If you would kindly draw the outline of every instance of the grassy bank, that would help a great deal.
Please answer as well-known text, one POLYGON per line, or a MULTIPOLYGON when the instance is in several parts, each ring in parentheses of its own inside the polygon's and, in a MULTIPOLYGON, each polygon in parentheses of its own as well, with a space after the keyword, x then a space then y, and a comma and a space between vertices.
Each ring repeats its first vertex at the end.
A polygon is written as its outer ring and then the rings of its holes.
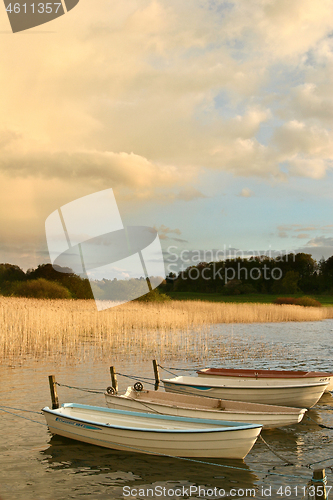
POLYGON ((47 300, 0 297, 0 359, 21 355, 45 356, 46 353, 70 356, 85 356, 85 347, 96 346, 99 355, 112 358, 114 348, 121 349, 124 354, 138 353, 143 357, 152 353, 157 354, 161 359, 165 349, 173 351, 184 350, 184 342, 194 352, 200 352, 206 348, 205 335, 209 325, 221 323, 236 323, 302 321, 317 321, 333 317, 333 308, 302 307, 291 305, 219 303, 200 301, 172 301, 164 303, 147 303, 131 302, 98 313, 93 300, 47 300))
MULTIPOLYGON (((248 294, 232 295, 228 296, 216 293, 176 292, 168 292, 168 294, 173 300, 182 301, 194 300, 195 301, 221 302, 228 303, 255 303, 272 304, 275 299, 282 296, 279 294, 248 294)), ((318 301, 324 306, 329 307, 333 307, 333 295, 306 295, 309 297, 313 298, 318 301)), ((285 294, 285 296, 297 298, 304 296, 306 294, 285 294)))

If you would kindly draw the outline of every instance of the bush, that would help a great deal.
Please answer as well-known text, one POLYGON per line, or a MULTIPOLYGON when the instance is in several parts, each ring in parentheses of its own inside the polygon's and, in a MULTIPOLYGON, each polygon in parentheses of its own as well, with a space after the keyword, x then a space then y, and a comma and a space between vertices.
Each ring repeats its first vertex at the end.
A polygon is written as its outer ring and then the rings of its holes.
POLYGON ((31 280, 24 282, 17 282, 12 293, 16 296, 31 298, 50 299, 67 299, 72 297, 68 289, 58 283, 45 280, 44 278, 40 278, 36 280, 31 280))
POLYGON ((322 307, 322 304, 318 301, 312 298, 308 297, 305 296, 298 299, 297 300, 297 304, 302 306, 309 307, 322 307))
POLYGON ((136 301, 147 302, 163 302, 170 301, 171 299, 168 295, 161 293, 156 289, 153 289, 152 291, 135 299, 136 301))
POLYGON ((298 299, 290 297, 279 297, 273 301, 274 304, 278 304, 280 305, 284 304, 293 305, 298 305, 297 301, 298 299))
POLYGON ((307 307, 322 307, 322 304, 318 301, 309 297, 294 298, 292 297, 279 297, 273 301, 274 304, 278 304, 280 305, 284 304, 293 305, 297 305, 307 307))

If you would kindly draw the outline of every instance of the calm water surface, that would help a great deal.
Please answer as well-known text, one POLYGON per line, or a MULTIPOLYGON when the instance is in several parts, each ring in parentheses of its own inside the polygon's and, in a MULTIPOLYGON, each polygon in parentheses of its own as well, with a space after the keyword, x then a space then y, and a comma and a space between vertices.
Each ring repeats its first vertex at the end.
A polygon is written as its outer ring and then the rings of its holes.
MULTIPOLYGON (((214 465, 175 459, 114 451, 83 444, 50 435, 42 415, 11 410, 15 415, 0 411, 0 500, 19 500, 116 499, 133 498, 124 495, 123 486, 138 489, 160 487, 170 490, 168 498, 178 498, 171 491, 184 486, 184 498, 199 498, 199 493, 190 493, 189 486, 210 489, 217 488, 241 490, 231 498, 250 498, 241 492, 247 488, 256 488, 256 498, 304 498, 304 488, 313 474, 308 465, 320 461, 324 462, 311 467, 326 467, 328 486, 332 485, 333 447, 333 430, 320 428, 318 423, 333 427, 333 397, 327 393, 309 414, 309 418, 297 426, 263 432, 263 436, 273 449, 295 465, 287 465, 269 450, 262 442, 258 441, 244 461, 206 460, 214 465), (34 419, 37 423, 26 420, 16 415, 34 419)), ((186 355, 191 348, 191 335, 187 340, 186 350, 168 354, 161 360, 158 351, 152 354, 163 366, 192 369, 207 366, 279 368, 333 370, 333 320, 323 322, 234 325, 214 325, 207 335, 203 351, 196 356, 194 351, 190 357, 186 355)), ((152 359, 143 359, 139 352, 133 352, 130 359, 121 352, 115 352, 113 359, 94 361, 93 357, 71 362, 58 358, 52 360, 16 359, 5 361, 0 366, 1 388, 0 405, 40 412, 41 407, 51 404, 47 376, 54 373, 58 382, 69 385, 103 390, 110 384, 109 367, 113 363, 119 372, 152 378, 152 359)), ((104 396, 59 387, 60 402, 75 402, 99 405, 104 405, 104 396)), ((119 377, 120 390, 125 389, 130 382, 127 378, 119 377)), ((200 498, 213 498, 211 490, 200 498)), ((163 498, 156 495, 150 494, 149 498, 163 498)), ((139 490, 135 498, 148 498, 139 495, 139 490)))

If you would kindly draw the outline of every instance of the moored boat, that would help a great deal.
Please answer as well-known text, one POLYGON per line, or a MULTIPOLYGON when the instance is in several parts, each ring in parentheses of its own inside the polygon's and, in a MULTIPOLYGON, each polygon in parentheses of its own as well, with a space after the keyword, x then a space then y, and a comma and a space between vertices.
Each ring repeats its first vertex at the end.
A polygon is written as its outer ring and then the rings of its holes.
POLYGON ((51 433, 84 442, 108 448, 132 452, 185 457, 225 458, 243 459, 251 449, 260 433, 262 427, 260 425, 231 422, 218 422, 214 420, 189 418, 116 410, 72 403, 66 403, 60 408, 53 410, 47 407, 42 410, 51 433))
POLYGON ((216 368, 212 367, 199 370, 197 372, 198 376, 213 377, 223 377, 223 379, 226 383, 237 378, 244 381, 256 379, 266 379, 291 385, 307 383, 327 382, 328 384, 325 392, 333 391, 333 373, 317 371, 284 370, 258 369, 244 369, 216 368))
POLYGON ((249 381, 243 381, 236 378, 225 383, 221 377, 200 377, 181 376, 168 379, 162 379, 166 392, 177 392, 177 393, 225 399, 238 401, 295 407, 302 408, 309 408, 316 404, 324 392, 328 384, 324 382, 311 383, 298 385, 284 384, 276 382, 272 382, 266 379, 257 379, 249 381))
POLYGON ((105 393, 106 403, 109 408, 124 410, 162 414, 186 417, 243 422, 263 425, 263 428, 271 428, 297 424, 303 419, 306 409, 250 403, 203 397, 168 392, 147 390, 137 391, 129 386, 124 395, 118 395, 105 393))

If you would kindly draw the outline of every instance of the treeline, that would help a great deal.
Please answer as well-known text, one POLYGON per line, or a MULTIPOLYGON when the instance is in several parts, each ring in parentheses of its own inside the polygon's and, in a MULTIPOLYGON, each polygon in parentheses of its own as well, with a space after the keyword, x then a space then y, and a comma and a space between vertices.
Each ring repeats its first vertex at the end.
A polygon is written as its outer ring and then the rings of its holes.
POLYGON ((73 273, 58 272, 49 264, 40 265, 35 269, 30 269, 25 273, 22 269, 15 265, 9 264, 0 264, 0 294, 7 296, 16 296, 40 298, 61 298, 88 299, 93 298, 91 287, 88 279, 83 279, 73 273))
MULTIPOLYGON (((0 264, 0 295, 34 298, 57 299, 93 299, 95 294, 95 299, 123 301, 138 300, 146 302, 153 301, 160 301, 171 300, 166 296, 155 289, 147 293, 147 283, 145 278, 124 280, 119 280, 115 279, 111 280, 104 279, 90 283, 88 279, 84 279, 65 268, 60 272, 53 268, 51 264, 40 265, 35 269, 30 269, 25 273, 22 269, 15 265, 9 264, 0 264), (92 287, 94 292, 93 296, 92 287)), ((161 280, 155 277, 151 277, 150 281, 151 285, 156 287, 161 280)))
POLYGON ((308 294, 333 293, 333 256, 325 260, 315 261, 310 254, 300 253, 284 255, 274 258, 265 256, 253 257, 249 259, 239 258, 216 262, 200 262, 195 266, 191 266, 177 274, 171 273, 166 278, 167 284, 163 287, 165 292, 187 292, 218 293, 228 295, 233 295, 254 293, 277 294, 289 294, 304 293, 308 294))
MULTIPOLYGON (((325 260, 315 261, 310 254, 300 253, 284 255, 275 258, 263 256, 246 259, 239 258, 216 262, 201 262, 178 273, 170 273, 165 280, 158 288, 140 298, 140 300, 154 300, 168 299, 164 294, 170 292, 183 292, 216 293, 227 295, 234 295, 255 293, 284 295, 301 293, 310 294, 333 293, 333 256, 325 260)), ((6 296, 16 296, 40 298, 51 298, 93 299, 93 295, 91 285, 88 279, 84 279, 71 272, 58 272, 49 264, 40 265, 35 269, 29 269, 26 273, 16 265, 8 264, 0 264, 0 294, 6 296)), ((103 280, 92 284, 96 298, 110 298, 112 289, 116 300, 131 300, 132 296, 138 296, 138 286, 144 292, 145 279, 140 280, 118 281, 103 280)))

